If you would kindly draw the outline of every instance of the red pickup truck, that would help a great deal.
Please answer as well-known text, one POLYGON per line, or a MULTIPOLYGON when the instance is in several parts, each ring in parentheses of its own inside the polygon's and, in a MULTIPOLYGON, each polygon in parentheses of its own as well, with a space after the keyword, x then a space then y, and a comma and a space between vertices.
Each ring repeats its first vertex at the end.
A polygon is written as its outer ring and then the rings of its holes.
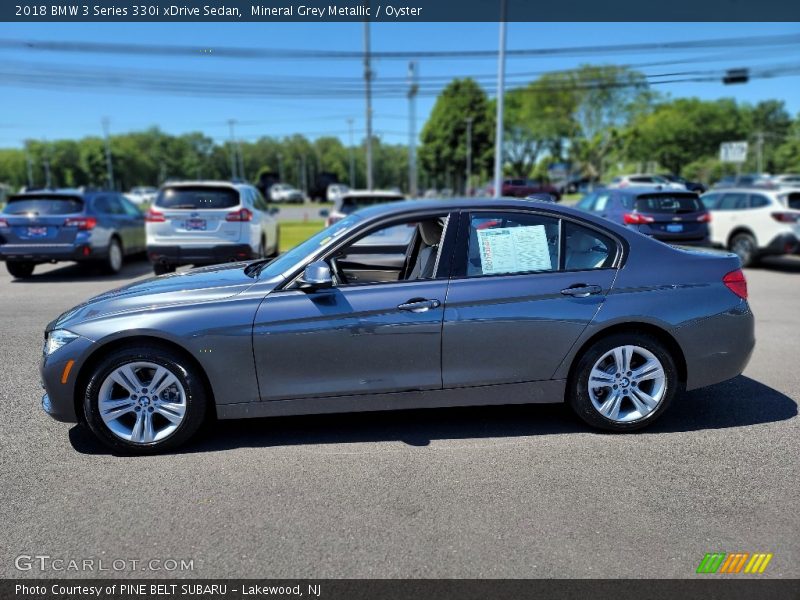
MULTIPOLYGON (((556 202, 560 201, 561 194, 555 186, 521 178, 519 179, 504 179, 502 186, 501 196, 522 198, 539 193, 547 193, 553 196, 556 202)), ((494 187, 491 183, 487 189, 489 195, 494 195, 494 187)))

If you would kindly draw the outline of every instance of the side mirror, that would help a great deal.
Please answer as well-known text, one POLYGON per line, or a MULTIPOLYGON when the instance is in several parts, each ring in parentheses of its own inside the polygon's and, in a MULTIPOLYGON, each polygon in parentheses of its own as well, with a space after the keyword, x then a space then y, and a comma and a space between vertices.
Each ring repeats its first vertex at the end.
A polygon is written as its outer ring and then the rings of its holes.
POLYGON ((268 212, 269 212, 270 215, 274 215, 278 213, 279 213, 280 209, 277 207, 270 207, 268 212))
POLYGON ((327 218, 329 216, 330 212, 328 209, 321 209, 319 212, 319 216, 323 218, 327 218))
POLYGON ((315 261, 306 266, 303 274, 299 280, 301 289, 305 289, 310 291, 314 291, 322 289, 328 289, 333 287, 333 279, 330 267, 325 261, 315 261))

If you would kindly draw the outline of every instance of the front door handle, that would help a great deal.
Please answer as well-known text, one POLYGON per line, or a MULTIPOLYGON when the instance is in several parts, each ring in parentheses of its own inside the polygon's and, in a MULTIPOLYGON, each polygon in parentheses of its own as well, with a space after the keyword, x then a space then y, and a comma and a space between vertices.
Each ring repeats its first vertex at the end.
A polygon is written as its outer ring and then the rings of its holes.
POLYGON ((431 299, 413 298, 405 303, 398 305, 398 309, 400 310, 418 313, 437 308, 441 305, 440 301, 435 299, 431 299))
POLYGON ((581 298, 587 297, 591 295, 601 294, 602 288, 597 285, 577 284, 561 290, 561 294, 581 298))

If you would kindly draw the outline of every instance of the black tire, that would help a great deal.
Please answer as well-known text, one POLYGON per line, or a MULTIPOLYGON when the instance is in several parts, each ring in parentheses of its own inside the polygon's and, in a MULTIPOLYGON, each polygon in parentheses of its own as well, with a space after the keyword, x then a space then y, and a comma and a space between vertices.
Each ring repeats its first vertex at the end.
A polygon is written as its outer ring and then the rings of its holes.
POLYGON ((155 454, 173 449, 184 443, 194 435, 202 425, 206 416, 208 401, 202 377, 185 357, 169 349, 157 346, 142 345, 113 351, 103 358, 93 369, 89 376, 83 400, 83 410, 86 423, 100 441, 115 452, 126 454, 155 454), (146 443, 136 443, 123 439, 111 431, 100 416, 99 401, 99 393, 103 383, 111 372, 123 365, 136 361, 145 361, 165 367, 175 376, 183 387, 186 398, 186 407, 183 419, 176 429, 162 440, 146 443))
POLYGON ((177 266, 173 265, 164 263, 154 263, 153 268, 154 274, 158 276, 166 274, 175 272, 177 266))
POLYGON ((10 275, 18 279, 24 279, 30 277, 33 273, 36 263, 29 261, 6 261, 6 267, 10 275))
POLYGON ((742 267, 751 267, 758 263, 758 249, 756 240, 750 233, 737 233, 730 241, 729 250, 739 256, 742 267))
MULTIPOLYGON (((642 333, 633 332, 613 334, 596 341, 578 358, 567 384, 567 401, 571 408, 580 418, 593 427, 614 432, 623 432, 636 430, 650 425, 667 409, 681 385, 674 359, 662 343, 653 337, 642 333), (623 422, 612 420, 601 414, 595 407, 589 395, 589 375, 596 363, 609 351, 622 346, 637 346, 650 352, 659 360, 664 371, 666 388, 659 404, 646 417, 623 422)), ((624 407, 632 408, 633 404, 626 392, 621 402, 624 407)))
POLYGON ((106 258, 102 262, 102 270, 108 274, 114 275, 120 273, 124 260, 124 255, 122 246, 118 238, 112 237, 110 241, 106 258))

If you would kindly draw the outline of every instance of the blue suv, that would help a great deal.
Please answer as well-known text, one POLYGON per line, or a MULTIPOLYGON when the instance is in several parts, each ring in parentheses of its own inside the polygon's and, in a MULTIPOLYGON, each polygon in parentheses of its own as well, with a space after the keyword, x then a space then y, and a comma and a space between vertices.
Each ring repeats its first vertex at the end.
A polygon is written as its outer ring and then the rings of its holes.
POLYGON ((10 274, 18 279, 31 276, 37 264, 62 261, 94 262, 112 274, 119 272, 125 256, 145 251, 144 216, 138 208, 121 194, 111 191, 64 190, 41 190, 11 196, 0 214, 0 260, 4 260, 10 274))

